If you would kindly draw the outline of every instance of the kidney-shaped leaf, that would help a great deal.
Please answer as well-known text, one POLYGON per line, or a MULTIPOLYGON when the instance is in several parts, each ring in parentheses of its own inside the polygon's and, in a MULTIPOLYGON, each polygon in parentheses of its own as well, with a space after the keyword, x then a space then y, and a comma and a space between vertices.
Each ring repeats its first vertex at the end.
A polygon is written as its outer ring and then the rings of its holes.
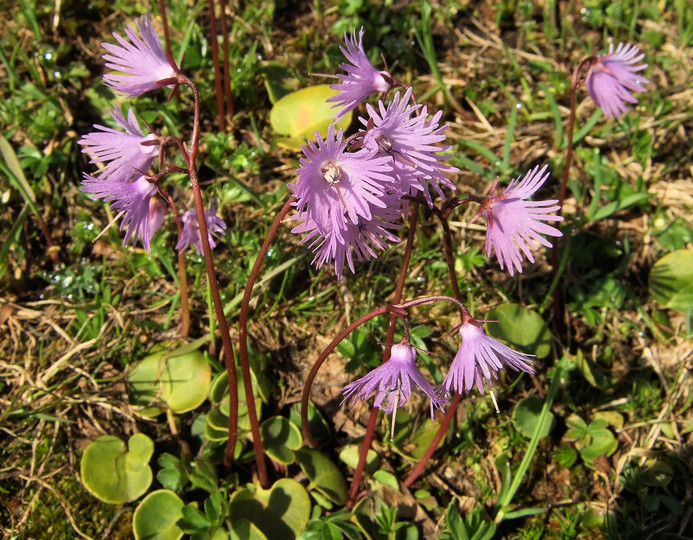
POLYGON ((317 450, 304 448, 296 452, 297 458, 304 472, 310 481, 310 487, 315 489, 325 496, 329 500, 339 505, 343 505, 346 502, 347 490, 346 482, 343 475, 337 466, 324 454, 317 450))
POLYGON ((649 290, 655 300, 664 307, 685 313, 693 310, 693 250, 679 250, 668 254, 657 261, 654 265, 649 276, 649 290))
POLYGON ((137 499, 147 491, 153 479, 152 471, 148 464, 154 451, 154 445, 150 438, 143 434, 135 434, 129 439, 127 448, 122 440, 114 436, 103 436, 93 441, 87 446, 81 461, 81 471, 82 481, 88 491, 101 500, 110 503, 119 504, 137 499))
POLYGON ((490 323, 486 325, 488 334, 507 343, 525 353, 535 355, 539 358, 545 358, 550 353, 551 335, 549 329, 539 314, 519 304, 508 303, 500 305, 490 311, 486 318, 490 320, 498 320, 498 323, 490 323))
POLYGON ((183 515, 182 510, 185 503, 171 490, 159 490, 151 493, 144 498, 135 510, 133 517, 133 532, 136 540, 179 540, 183 535, 183 531, 175 524, 183 515))

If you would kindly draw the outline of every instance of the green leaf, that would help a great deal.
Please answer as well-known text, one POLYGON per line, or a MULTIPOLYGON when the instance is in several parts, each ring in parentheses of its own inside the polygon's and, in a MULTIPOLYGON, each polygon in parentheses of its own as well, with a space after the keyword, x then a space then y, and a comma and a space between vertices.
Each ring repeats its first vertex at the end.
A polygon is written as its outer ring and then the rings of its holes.
POLYGON ((163 351, 150 355, 134 365, 128 376, 131 397, 134 405, 145 407, 145 413, 156 415, 160 412, 158 405, 163 403, 169 407, 171 411, 178 414, 195 409, 205 401, 211 384, 211 368, 201 352, 197 350, 189 351, 185 346, 169 352, 163 351))
MULTIPOLYGON (((542 400, 536 396, 529 396, 519 402, 513 411, 512 420, 515 427, 518 431, 527 437, 531 438, 538 425, 543 404, 542 400)), ((555 419, 552 413, 548 413, 549 420, 543 423, 542 429, 539 436, 541 438, 548 436, 555 423, 555 419)))
POLYGON ((509 303, 497 306, 488 313, 487 319, 500 321, 496 323, 488 323, 486 327, 489 335, 502 340, 525 353, 535 355, 539 358, 544 358, 549 354, 551 343, 551 334, 542 317, 535 312, 519 304, 509 303))
POLYGON ((151 493, 145 497, 135 510, 133 517, 133 531, 136 540, 178 540, 183 536, 183 532, 175 523, 184 516, 182 512, 184 505, 183 501, 173 492, 168 490, 159 490, 151 493))
POLYGON ((334 463, 324 454, 317 450, 304 448, 296 452, 296 454, 299 464, 310 481, 309 489, 315 489, 321 493, 331 501, 339 505, 344 505, 346 501, 347 491, 346 483, 343 475, 334 463))
POLYGON ((279 480, 269 489, 265 490, 251 484, 238 490, 230 498, 230 519, 234 526, 234 531, 239 538, 258 538, 252 534, 243 535, 235 521, 248 520, 253 524, 247 527, 250 534, 255 528, 262 533, 268 540, 290 540, 296 538, 305 527, 310 517, 310 499, 304 487, 293 479, 284 478, 279 480))
POLYGON ((649 275, 649 289, 654 299, 664 307, 685 313, 693 312, 693 250, 679 250, 668 254, 655 263, 649 275))
POLYGON ((153 479, 152 470, 148 465, 154 450, 154 445, 150 438, 143 434, 139 433, 134 435, 129 439, 127 448, 122 440, 114 436, 103 436, 91 442, 87 447, 82 458, 80 469, 83 483, 88 491, 104 502, 119 504, 137 499, 147 491, 153 479))
POLYGON ((281 416, 276 416, 268 419, 263 422, 260 427, 260 431, 265 450, 270 457, 276 461, 285 465, 292 464, 295 460, 295 456, 294 451, 299 449, 303 442, 300 430, 286 418, 281 416))
MULTIPOLYGON (((277 141, 287 146, 297 149, 309 139, 314 140, 316 130, 324 137, 328 127, 332 122, 337 109, 331 107, 335 104, 326 100, 338 93, 327 85, 318 85, 305 88, 289 94, 278 100, 270 111, 270 123, 276 133, 285 137, 277 141)), ((339 128, 347 128, 351 121, 351 111, 335 125, 335 134, 339 128)))

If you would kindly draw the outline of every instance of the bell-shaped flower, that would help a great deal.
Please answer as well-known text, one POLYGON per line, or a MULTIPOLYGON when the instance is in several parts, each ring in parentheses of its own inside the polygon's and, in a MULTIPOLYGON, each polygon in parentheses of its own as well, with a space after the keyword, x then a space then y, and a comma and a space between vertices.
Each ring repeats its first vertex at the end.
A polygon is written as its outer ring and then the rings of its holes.
POLYGON ((370 62, 363 48, 362 41, 364 31, 362 27, 359 32, 358 43, 357 43, 355 31, 352 32, 351 38, 345 33, 346 49, 340 45, 340 49, 349 63, 341 63, 339 67, 347 73, 336 75, 342 82, 329 86, 340 93, 326 100, 334 103, 333 108, 340 107, 335 117, 335 121, 339 120, 350 111, 354 109, 374 92, 384 93, 390 89, 392 80, 390 74, 386 71, 378 71, 370 62))
POLYGON ((485 214, 487 221, 486 252, 489 258, 494 251, 502 270, 507 266, 508 271, 512 277, 515 271, 522 272, 522 264, 523 253, 530 262, 534 263, 534 257, 530 248, 535 248, 540 244, 550 248, 552 244, 541 235, 559 237, 563 234, 556 228, 543 222, 557 222, 563 220, 563 217, 550 214, 560 208, 557 200, 533 201, 526 200, 537 191, 549 177, 548 166, 541 168, 537 166, 526 174, 522 179, 518 178, 512 181, 501 195, 493 196, 498 180, 494 181, 488 196, 480 201, 481 207, 471 222, 481 214, 485 214))
POLYGON ((93 125, 98 130, 87 134, 78 141, 84 147, 82 152, 91 154, 92 158, 91 163, 106 163, 103 169, 96 177, 103 180, 127 181, 146 172, 158 155, 159 145, 142 144, 158 140, 155 134, 144 134, 138 123, 133 108, 129 110, 127 120, 118 105, 112 109, 111 113, 114 120, 123 130, 115 129, 99 125, 93 125))
MULTIPOLYGON (((177 251, 183 251, 193 244, 199 256, 203 254, 202 241, 197 214, 195 209, 186 211, 182 217, 183 228, 181 236, 175 248, 177 251)), ((214 236, 223 233, 226 229, 225 221, 216 215, 216 210, 214 202, 210 202, 210 209, 204 211, 205 220, 208 232, 208 238, 211 250, 217 246, 214 236)))
POLYGON ((596 57, 591 64, 586 80, 586 85, 588 92, 597 105, 601 107, 605 115, 609 117, 622 115, 628 110, 624 102, 637 103, 638 101, 631 92, 643 92, 647 90, 643 85, 650 81, 638 73, 647 68, 648 64, 639 63, 645 57, 636 45, 620 43, 615 51, 612 42, 609 47, 609 53, 596 57))
POLYGON ((160 215, 161 209, 151 205, 151 199, 157 195, 157 186, 142 175, 130 182, 117 181, 112 179, 99 179, 85 174, 82 183, 82 191, 92 194, 94 199, 102 199, 107 202, 112 201, 111 207, 115 212, 123 214, 120 230, 127 229, 123 246, 127 245, 132 240, 133 246, 139 237, 145 249, 150 253, 150 246, 151 238, 163 221, 160 215))
POLYGON ((160 41, 151 23, 150 16, 146 14, 137 20, 137 27, 141 36, 138 36, 132 26, 128 25, 125 32, 128 39, 114 32, 113 35, 120 45, 102 42, 102 47, 110 53, 103 56, 107 67, 121 73, 105 74, 104 78, 106 85, 121 93, 134 97, 138 96, 162 86, 171 84, 170 79, 175 77, 178 68, 167 58, 160 41))
POLYGON ((431 418, 433 419, 435 407, 442 410, 448 401, 437 395, 435 389, 425 378, 415 365, 416 350, 408 344, 399 343, 392 346, 390 359, 360 379, 345 386, 341 393, 345 396, 341 404, 353 397, 351 405, 353 406, 359 399, 365 402, 375 390, 374 406, 383 409, 388 415, 406 403, 412 393, 412 389, 417 389, 430 399, 431 418))
POLYGON ((486 334, 480 322, 470 318, 458 329, 463 342, 441 386, 446 393, 468 393, 475 384, 481 394, 485 394, 484 379, 492 388, 494 379, 498 380, 498 372, 506 367, 515 371, 534 372, 531 356, 514 350, 486 334))

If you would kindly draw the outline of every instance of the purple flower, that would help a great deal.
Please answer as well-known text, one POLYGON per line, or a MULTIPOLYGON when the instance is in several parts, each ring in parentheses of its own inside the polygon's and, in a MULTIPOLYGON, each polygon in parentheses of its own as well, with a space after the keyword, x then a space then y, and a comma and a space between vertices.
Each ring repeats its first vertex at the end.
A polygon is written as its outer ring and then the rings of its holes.
POLYGON ((361 123, 368 129, 363 137, 363 146, 378 151, 379 155, 390 156, 393 161, 393 167, 402 195, 413 195, 418 191, 422 191, 431 207, 432 202, 428 187, 428 181, 441 197, 445 197, 439 185, 455 190, 454 184, 447 178, 446 174, 458 172, 457 168, 443 163, 451 156, 439 154, 450 149, 451 145, 437 146, 447 138, 444 133, 448 126, 438 127, 442 114, 441 110, 429 120, 426 107, 409 105, 413 89, 409 88, 400 99, 400 92, 396 93, 393 99, 386 107, 381 100, 378 104, 379 112, 368 103, 367 108, 369 119, 360 118, 361 123))
POLYGON ((502 270, 507 265, 509 274, 513 277, 515 270, 522 272, 522 254, 534 264, 534 258, 530 248, 541 244, 547 247, 553 247, 541 234, 558 237, 563 234, 554 227, 541 221, 553 222, 562 221, 563 217, 549 214, 560 208, 557 200, 539 201, 526 200, 539 189, 549 176, 546 165, 541 169, 537 166, 526 174, 521 181, 519 177, 511 182, 501 195, 492 196, 499 179, 495 180, 488 196, 481 201, 481 208, 471 221, 475 220, 482 213, 487 219, 486 251, 489 258, 494 250, 502 270))
MULTIPOLYGON (((182 217, 183 231, 175 249, 179 251, 183 251, 189 247, 191 243, 195 246, 198 255, 202 255, 203 251, 201 238, 196 210, 187 210, 182 217)), ((227 229, 224 221, 216 215, 216 210, 214 202, 210 202, 210 209, 204 211, 205 219, 208 231, 208 238, 211 250, 217 245, 212 234, 220 234, 227 229)))
POLYGON ((155 134, 144 135, 136 119, 133 109, 130 109, 126 121, 120 108, 115 106, 111 112, 113 119, 124 131, 99 125, 93 126, 100 131, 91 132, 78 141, 84 147, 83 152, 93 154, 93 158, 89 163, 107 162, 104 168, 96 177, 103 180, 126 181, 147 171, 158 154, 160 148, 156 145, 142 145, 143 142, 158 140, 155 134))
POLYGON ((342 129, 335 136, 333 123, 328 129, 325 141, 316 131, 317 145, 310 140, 306 146, 302 146, 305 157, 300 160, 301 167, 297 170, 298 182, 288 185, 297 199, 296 206, 303 219, 313 220, 323 231, 344 231, 349 223, 358 224, 360 219, 371 220, 374 209, 381 209, 386 207, 385 197, 388 189, 393 189, 394 181, 391 175, 390 157, 377 157, 375 151, 365 149, 352 153, 345 153, 346 143, 342 141, 342 129))
POLYGON ((335 121, 339 120, 350 111, 354 109, 368 97, 372 92, 387 92, 391 87, 391 75, 386 71, 379 71, 372 65, 363 49, 362 40, 364 30, 361 27, 357 44, 355 30, 353 30, 351 40, 345 32, 346 49, 340 45, 341 51, 350 63, 342 63, 339 67, 348 73, 336 75, 342 82, 329 86, 340 93, 326 100, 335 103, 332 108, 341 107, 335 116, 335 121))
POLYGON ((399 242, 399 237, 390 231, 401 228, 394 222, 400 219, 400 213, 393 209, 395 204, 399 204, 399 198, 390 196, 392 206, 381 209, 375 209, 370 221, 360 217, 357 224, 347 223, 345 230, 333 229, 324 229, 318 223, 301 213, 296 215, 291 219, 298 220, 305 219, 303 223, 292 229, 292 233, 308 233, 300 243, 312 242, 309 247, 316 253, 312 262, 318 268, 334 261, 337 278, 341 279, 346 261, 352 273, 355 273, 354 260, 354 254, 359 262, 377 258, 377 251, 385 251, 391 244, 399 242))
POLYGON ((518 371, 533 373, 531 356, 514 350, 495 339, 488 336, 484 331, 479 321, 470 318, 459 328, 462 344, 455 357, 449 371, 442 384, 442 389, 448 393, 456 393, 469 392, 475 384, 481 394, 485 394, 484 379, 488 382, 489 386, 493 386, 493 379, 498 379, 498 371, 506 367, 518 371))
POLYGON ((142 38, 138 36, 130 24, 126 29, 127 39, 116 33, 112 33, 120 45, 102 43, 103 47, 110 53, 103 56, 106 61, 106 67, 124 73, 103 75, 106 84, 115 90, 133 97, 138 96, 161 86, 158 81, 166 80, 176 77, 176 69, 166 57, 159 38, 153 28, 148 13, 137 20, 137 27, 142 38))
POLYGON ((637 73, 647 68, 648 64, 635 65, 645 57, 636 45, 620 43, 615 52, 612 42, 609 47, 609 53, 598 57, 594 60, 589 70, 586 80, 586 85, 588 92, 597 105, 601 107, 607 117, 620 116, 626 112, 627 108, 624 102, 635 103, 639 102, 630 92, 643 92, 647 90, 642 86, 650 81, 637 73))
POLYGON ((163 221, 160 215, 160 210, 156 204, 152 205, 151 200, 157 193, 156 185, 150 182, 143 175, 130 182, 117 181, 112 179, 98 179, 84 173, 84 179, 82 183, 82 191, 93 194, 93 199, 102 199, 106 201, 114 201, 110 207, 115 211, 123 214, 120 230, 127 228, 123 246, 127 245, 131 239, 134 246, 139 236, 142 241, 144 247, 149 253, 151 238, 163 221))
POLYGON ((434 417, 434 407, 442 410, 447 401, 437 395, 434 388, 419 371, 415 364, 416 350, 409 345, 401 344, 392 345, 390 360, 369 372, 366 376, 345 386, 341 393, 345 395, 342 404, 353 396, 352 407, 359 399, 366 401, 372 392, 376 391, 374 406, 385 410, 388 415, 406 403, 412 392, 412 383, 422 392, 430 398, 431 419, 434 417))

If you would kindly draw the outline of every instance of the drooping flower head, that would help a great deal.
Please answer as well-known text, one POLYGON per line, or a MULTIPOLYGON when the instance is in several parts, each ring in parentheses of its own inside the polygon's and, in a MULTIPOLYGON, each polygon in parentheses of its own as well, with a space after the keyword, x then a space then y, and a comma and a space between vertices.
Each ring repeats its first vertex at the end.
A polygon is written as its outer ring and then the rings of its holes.
POLYGON ((481 326, 480 322, 470 318, 461 325, 459 331, 462 339, 462 343, 442 384, 442 389, 447 393, 468 393, 475 384, 481 394, 485 394, 484 379, 492 388, 494 379, 498 380, 498 371, 506 367, 516 371, 533 372, 531 356, 514 350, 486 334, 481 326))
POLYGON ((98 131, 88 133, 78 141, 83 147, 83 152, 92 154, 93 158, 90 163, 106 162, 104 169, 96 177, 103 180, 126 181, 147 171, 157 156, 159 149, 157 145, 145 145, 141 143, 157 140, 157 136, 151 133, 145 136, 138 123, 133 108, 129 109, 127 121, 118 105, 112 109, 111 113, 114 120, 124 131, 99 125, 93 125, 98 131))
POLYGON ((399 237, 392 232, 402 227, 394 222, 400 219, 399 211, 393 209, 399 204, 399 198, 390 195, 383 199, 390 203, 384 208, 375 208, 369 221, 359 217, 357 225, 347 222, 345 230, 323 228, 304 213, 298 213, 292 219, 305 221, 292 229, 292 233, 307 233, 300 243, 310 243, 309 248, 315 252, 315 256, 312 262, 318 268, 334 261, 337 280, 341 279, 343 273, 345 261, 352 273, 355 273, 354 258, 362 262, 377 257, 377 251, 383 251, 393 244, 399 242, 399 237))
POLYGON ((102 43, 103 48, 112 54, 107 54, 103 57, 106 62, 106 67, 122 73, 104 75, 105 83, 115 90, 131 97, 135 97, 160 87, 159 81, 170 79, 176 76, 176 69, 167 58, 160 41, 151 23, 148 13, 136 21, 140 36, 139 37, 131 25, 127 27, 125 32, 128 39, 116 33, 112 33, 120 45, 102 43))
POLYGON ((535 263, 531 248, 535 248, 540 244, 550 248, 552 244, 541 235, 559 237, 563 235, 557 228, 542 222, 557 222, 563 220, 563 217, 550 214, 560 208, 557 200, 539 201, 526 200, 535 193, 549 177, 548 166, 541 168, 537 166, 523 177, 512 180, 503 193, 497 196, 492 196, 499 179, 495 180, 488 196, 481 201, 481 207, 472 220, 473 221, 481 214, 485 214, 487 221, 486 252, 489 258, 494 251, 502 270, 507 265, 508 271, 512 277, 515 271, 522 272, 522 264, 523 253, 530 262, 535 263))
POLYGON ((429 119, 426 107, 410 104, 412 89, 408 88, 402 96, 397 92, 391 102, 385 107, 381 99, 378 103, 378 111, 367 103, 368 119, 360 118, 361 123, 368 129, 363 137, 363 147, 376 150, 378 154, 388 156, 392 159, 393 171, 398 183, 401 195, 413 195, 417 192, 423 192, 430 206, 433 205, 428 187, 429 181, 440 196, 444 197, 440 184, 450 189, 455 190, 454 184, 447 178, 447 174, 458 172, 458 169, 444 163, 451 155, 440 154, 450 149, 451 145, 437 146, 445 141, 447 125, 439 126, 442 110, 429 119))
POLYGON ((139 237, 145 249, 149 252, 151 239, 156 230, 163 220, 159 217, 160 209, 150 204, 151 199, 156 195, 157 191, 156 185, 148 181, 146 177, 140 176, 135 180, 126 182, 109 179, 101 179, 85 174, 82 183, 82 191, 93 194, 93 199, 102 199, 107 202, 112 201, 111 208, 116 212, 123 214, 120 230, 127 229, 123 245, 127 245, 132 238, 133 246, 139 237))
POLYGON ((416 388, 430 399, 431 418, 433 419, 435 407, 442 410, 447 401, 437 395, 434 388, 420 372, 416 366, 416 350, 409 345, 400 343, 392 346, 390 359, 360 379, 346 385, 342 391, 344 397, 342 404, 353 396, 352 407, 359 399, 366 401, 374 390, 376 392, 374 406, 383 409, 387 414, 404 405, 412 393, 412 387, 416 388))
POLYGON ((336 122, 350 111, 354 109, 374 92, 387 92, 391 87, 391 75, 386 71, 378 71, 370 62, 363 48, 362 41, 364 31, 363 27, 359 31, 358 44, 356 40, 355 29, 352 33, 351 38, 345 33, 346 49, 340 45, 340 49, 349 63, 341 63, 339 67, 347 73, 336 75, 342 82, 329 86, 340 93, 330 98, 327 102, 334 102, 333 108, 340 107, 334 118, 336 122))
MULTIPOLYGON (((202 242, 197 215, 197 210, 187 210, 182 217, 183 229, 181 236, 175 248, 177 251, 183 251, 193 244, 199 256, 203 254, 202 242)), ((208 231, 208 238, 211 250, 217 246, 213 235, 222 234, 226 229, 225 221, 216 215, 216 210, 214 202, 210 202, 210 209, 204 211, 205 219, 208 231)))
POLYGON ((597 105, 601 107, 605 115, 609 117, 622 115, 628 110, 624 102, 635 103, 639 102, 630 92, 643 92, 647 90, 642 86, 650 81, 638 73, 647 68, 648 64, 638 64, 644 57, 637 46, 629 44, 620 43, 615 51, 612 42, 609 47, 609 53, 597 57, 592 63, 586 79, 586 85, 588 92, 597 105))
POLYGON ((288 185, 297 199, 296 206, 298 211, 317 223, 324 230, 344 231, 347 227, 347 223, 358 224, 360 217, 370 221, 374 209, 385 208, 386 204, 383 199, 394 183, 391 173, 390 159, 386 157, 377 157, 375 151, 364 149, 351 153, 345 152, 346 142, 342 141, 342 129, 335 135, 334 124, 329 126, 325 141, 316 131, 317 144, 312 141, 301 147, 306 157, 300 160, 301 167, 297 170, 298 182, 288 185))

